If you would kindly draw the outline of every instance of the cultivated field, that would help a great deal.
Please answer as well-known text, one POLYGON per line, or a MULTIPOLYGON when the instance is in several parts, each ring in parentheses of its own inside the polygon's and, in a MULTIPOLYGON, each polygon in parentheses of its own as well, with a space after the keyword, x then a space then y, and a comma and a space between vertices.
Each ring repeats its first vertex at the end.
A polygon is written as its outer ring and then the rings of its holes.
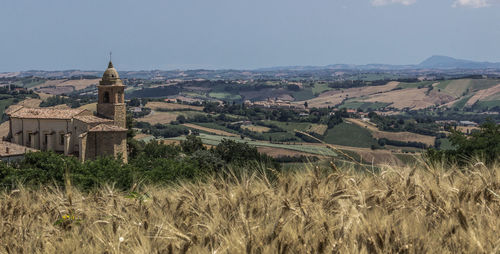
POLYGON ((475 104, 477 102, 481 100, 482 101, 486 100, 487 98, 496 99, 497 97, 500 93, 500 84, 490 88, 481 90, 479 91, 475 94, 467 101, 466 106, 471 106, 475 104))
POLYGON ((242 125, 241 127, 242 129, 246 129, 251 131, 261 133, 267 132, 271 129, 270 128, 262 126, 252 125, 242 125))
POLYGON ((466 170, 451 168, 444 169, 422 166, 415 168, 385 168, 379 173, 358 173, 348 168, 324 170, 307 169, 294 173, 276 173, 271 181, 261 174, 212 178, 205 181, 186 183, 165 187, 141 186, 133 191, 122 192, 108 186, 90 193, 82 193, 69 187, 66 192, 61 188, 43 187, 33 190, 23 188, 5 191, 0 196, 0 215, 2 219, 0 226, 0 249, 6 253, 498 253, 500 249, 498 230, 500 226, 500 171, 498 167, 487 168, 479 165, 466 170))
POLYGON ((395 108, 400 109, 408 108, 417 110, 418 109, 424 109, 432 106, 444 104, 454 100, 454 97, 444 93, 433 90, 430 92, 425 88, 410 88, 408 89, 396 90, 384 93, 373 95, 367 99, 362 101, 371 102, 378 102, 391 103, 390 107, 391 106, 395 108))
POLYGON ((185 126, 191 128, 196 129, 210 133, 223 136, 231 137, 235 137, 239 135, 221 130, 209 128, 193 124, 185 123, 187 124, 182 124, 185 126))
POLYGON ((361 120, 357 119, 350 118, 345 120, 352 123, 353 123, 361 127, 368 129, 371 133, 373 137, 378 139, 383 138, 399 141, 406 142, 418 142, 423 143, 429 145, 435 145, 435 137, 408 132, 394 132, 380 131, 373 123, 369 122, 365 122, 361 120))
POLYGON ((39 92, 55 95, 66 93, 70 93, 74 91, 82 90, 88 87, 93 85, 97 85, 100 79, 83 79, 81 80, 49 80, 42 84, 35 86, 31 88, 39 92))
POLYGON ((164 112, 152 111, 152 112, 144 117, 136 119, 138 120, 136 121, 146 122, 154 125, 159 123, 162 124, 168 124, 171 122, 176 120, 177 116, 177 114, 170 112, 164 112))
POLYGON ((175 103, 159 102, 149 102, 144 106, 153 110, 163 109, 170 110, 189 109, 193 110, 202 111, 203 109, 203 107, 199 106, 195 106, 179 104, 175 103))
POLYGON ((358 88, 354 88, 334 90, 328 91, 321 94, 318 97, 308 100, 309 107, 322 107, 335 106, 341 103, 345 100, 351 98, 367 97, 367 96, 371 95, 390 91, 396 88, 399 84, 399 82, 389 82, 388 84, 380 86, 370 86, 358 88))

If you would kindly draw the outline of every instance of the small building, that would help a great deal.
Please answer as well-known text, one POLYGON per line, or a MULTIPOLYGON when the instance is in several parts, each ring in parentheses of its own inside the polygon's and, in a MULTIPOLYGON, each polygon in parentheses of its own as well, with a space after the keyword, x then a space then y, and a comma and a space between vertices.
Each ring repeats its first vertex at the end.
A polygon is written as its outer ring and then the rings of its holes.
POLYGON ((28 152, 36 151, 37 150, 33 149, 6 141, 0 141, 0 160, 6 162, 13 162, 18 161, 23 159, 25 154, 28 152))
POLYGON ((460 121, 459 124, 461 126, 471 127, 475 127, 479 125, 478 124, 474 122, 470 121, 460 121))

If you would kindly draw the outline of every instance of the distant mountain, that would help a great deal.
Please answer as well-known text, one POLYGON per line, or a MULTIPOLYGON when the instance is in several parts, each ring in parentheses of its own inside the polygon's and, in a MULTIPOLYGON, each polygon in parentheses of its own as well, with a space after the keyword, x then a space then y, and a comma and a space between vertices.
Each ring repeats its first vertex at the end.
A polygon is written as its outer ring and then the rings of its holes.
MULTIPOLYGON (((280 66, 247 70, 220 69, 218 70, 151 70, 133 71, 120 71, 120 76, 124 78, 164 79, 224 79, 273 78, 278 76, 282 78, 287 77, 308 77, 312 75, 318 76, 331 77, 331 72, 357 72, 361 71, 374 72, 390 72, 392 71, 410 73, 439 72, 448 72, 475 74, 483 74, 487 72, 492 72, 498 76, 500 69, 500 63, 482 62, 452 58, 453 57, 435 55, 428 58, 419 64, 409 65, 373 64, 356 65, 354 64, 334 64, 323 66, 280 66)), ((0 78, 12 77, 16 76, 25 77, 32 76, 49 78, 94 77, 101 77, 102 71, 65 70, 57 71, 29 70, 31 71, 26 71, 6 73, 0 73, 0 78)))
POLYGON ((421 68, 444 69, 485 69, 489 68, 498 69, 500 68, 500 63, 483 62, 479 62, 468 60, 458 59, 446 56, 435 55, 427 59, 420 63, 417 67, 421 68))
POLYGON ((431 69, 473 69, 471 70, 480 69, 500 69, 500 63, 483 62, 479 62, 468 60, 458 59, 446 56, 433 55, 419 64, 415 65, 401 65, 379 64, 367 64, 363 65, 343 64, 335 64, 324 66, 290 66, 274 67, 257 69, 256 71, 305 71, 328 70, 328 69, 335 70, 408 70, 431 69))

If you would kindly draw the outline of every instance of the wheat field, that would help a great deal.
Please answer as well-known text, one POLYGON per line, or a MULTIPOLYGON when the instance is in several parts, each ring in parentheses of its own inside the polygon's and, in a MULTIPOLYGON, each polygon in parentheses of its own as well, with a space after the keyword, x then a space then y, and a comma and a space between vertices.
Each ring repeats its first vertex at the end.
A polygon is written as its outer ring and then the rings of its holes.
POLYGON ((338 169, 334 166, 327 170, 311 166, 300 172, 280 173, 267 177, 262 174, 229 174, 224 177, 213 177, 202 181, 181 183, 174 186, 141 186, 129 191, 119 191, 108 185, 90 193, 82 193, 72 188, 42 187, 36 189, 22 188, 2 192, 0 199, 0 253, 500 253, 500 166, 486 168, 481 162, 465 170, 420 165, 404 168, 385 167, 378 172, 361 173, 348 168, 338 169))

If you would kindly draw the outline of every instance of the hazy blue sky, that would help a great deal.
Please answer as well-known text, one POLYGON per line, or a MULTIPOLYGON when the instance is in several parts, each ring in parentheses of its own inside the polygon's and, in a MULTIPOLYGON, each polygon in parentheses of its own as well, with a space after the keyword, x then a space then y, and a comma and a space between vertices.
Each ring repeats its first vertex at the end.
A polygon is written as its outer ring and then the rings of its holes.
POLYGON ((0 72, 35 69, 52 70, 70 69, 101 70, 106 67, 109 50, 113 52, 113 61, 119 70, 209 68, 252 68, 291 65, 324 65, 336 63, 366 64, 372 63, 409 64, 417 63, 434 54, 438 54, 475 60, 500 62, 500 5, 498 0, 0 0, 0 72))

